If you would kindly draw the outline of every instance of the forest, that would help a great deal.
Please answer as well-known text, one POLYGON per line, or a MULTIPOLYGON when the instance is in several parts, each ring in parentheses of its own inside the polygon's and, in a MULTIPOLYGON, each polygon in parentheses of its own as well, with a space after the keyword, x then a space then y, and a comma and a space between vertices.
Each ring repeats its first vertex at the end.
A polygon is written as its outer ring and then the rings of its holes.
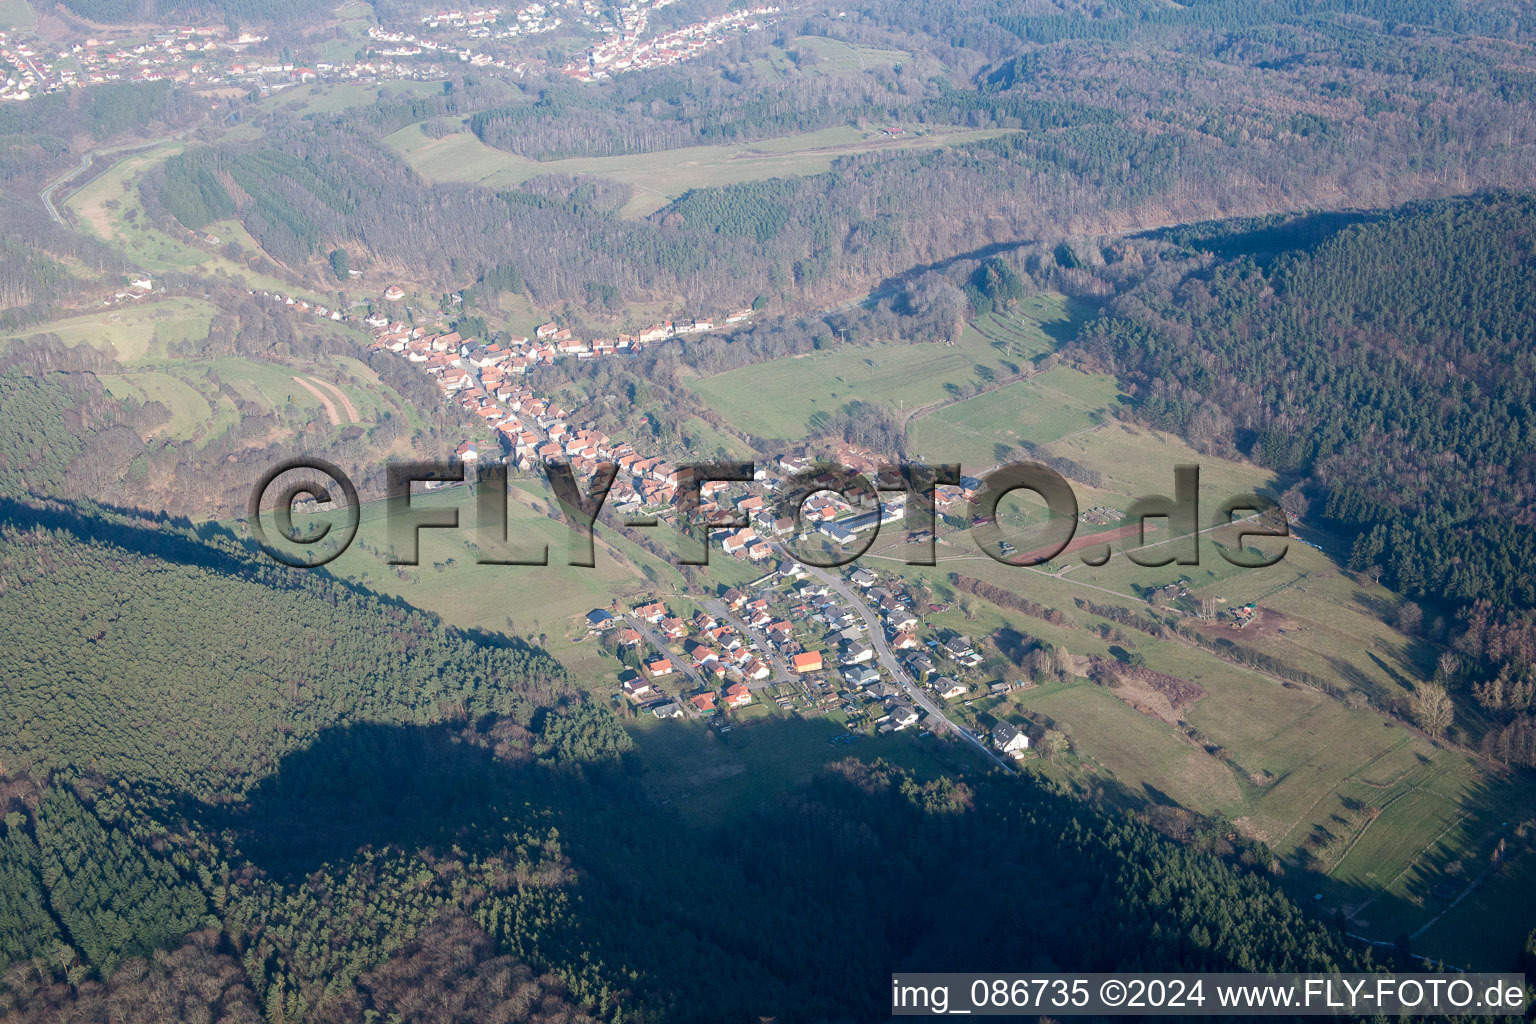
POLYGON ((52 0, 51 6, 58 6, 79 17, 101 25, 126 25, 170 21, 205 20, 234 25, 304 24, 320 20, 328 13, 324 6, 301 0, 52 0))

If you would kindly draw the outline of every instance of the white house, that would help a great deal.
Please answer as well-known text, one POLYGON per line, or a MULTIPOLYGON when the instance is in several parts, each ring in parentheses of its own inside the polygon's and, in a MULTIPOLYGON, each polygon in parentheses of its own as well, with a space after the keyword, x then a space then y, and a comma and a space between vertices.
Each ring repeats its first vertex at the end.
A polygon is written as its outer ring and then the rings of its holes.
POLYGON ((1021 759, 1030 746, 1030 740, 1027 733, 1007 721, 999 721, 992 730, 992 740, 997 749, 1017 759, 1021 759))
POLYGON ((935 681, 935 688, 942 698, 947 700, 962 696, 968 692, 967 686, 950 677, 942 677, 935 681))

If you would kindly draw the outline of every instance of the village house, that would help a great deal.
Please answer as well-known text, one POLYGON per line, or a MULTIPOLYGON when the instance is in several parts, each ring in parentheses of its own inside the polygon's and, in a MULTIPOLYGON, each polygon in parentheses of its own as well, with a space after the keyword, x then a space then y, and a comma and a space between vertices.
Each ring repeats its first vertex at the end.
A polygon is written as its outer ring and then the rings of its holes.
POLYGON ((875 656, 874 648, 866 642, 851 642, 845 646, 841 656, 841 664, 846 665, 858 665, 869 661, 875 656))
POLYGON ((1000 721, 992 728, 992 738, 994 746, 1000 751, 1017 759, 1022 759, 1030 746, 1030 738, 1025 731, 1006 721, 1000 721))
POLYGON ((848 684, 855 688, 863 688, 879 681, 879 671, 872 666, 864 665, 849 668, 843 672, 843 677, 848 684))
POLYGON ((652 624, 660 622, 667 614, 667 609, 665 604, 659 601, 637 606, 633 613, 643 621, 652 624))
POLYGON ((621 688, 623 693, 632 700, 640 701, 654 695, 655 691, 650 683, 637 673, 628 672, 621 680, 621 688))
POLYGON ((803 674, 820 671, 823 667, 823 659, 820 651, 812 651, 793 655, 791 659, 791 669, 798 674, 803 674))
POLYGON ((968 687, 951 677, 941 677, 933 683, 935 691, 944 699, 948 700, 965 695, 968 691, 968 687))

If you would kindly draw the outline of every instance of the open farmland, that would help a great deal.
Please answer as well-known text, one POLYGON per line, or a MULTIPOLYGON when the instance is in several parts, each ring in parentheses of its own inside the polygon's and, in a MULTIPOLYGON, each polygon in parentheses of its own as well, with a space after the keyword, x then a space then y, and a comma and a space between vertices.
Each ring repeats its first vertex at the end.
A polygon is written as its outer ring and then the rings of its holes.
MULTIPOLYGON (((233 261, 209 243, 207 249, 194 246, 151 225, 140 200, 138 183, 145 171, 184 149, 186 144, 172 140, 122 157, 72 194, 63 204, 84 230, 121 252, 132 272, 155 274, 173 272, 225 273, 251 286, 306 297, 314 301, 327 301, 325 297, 233 261)), ((210 225, 208 231, 220 239, 219 246, 233 242, 248 254, 259 254, 254 241, 243 228, 234 231, 232 222, 222 222, 232 233, 218 236, 219 225, 210 225)))
POLYGON ((1059 366, 1030 379, 1019 381, 943 408, 914 422, 909 429, 909 442, 914 453, 932 463, 959 461, 968 471, 987 467, 1017 455, 1017 443, 1046 444, 1103 422, 1118 393, 1113 381, 1059 366))
MULTIPOLYGON (((1178 726, 1132 704, 1132 696, 1082 680, 1017 690, 1005 698, 982 698, 961 714, 983 730, 997 718, 1029 718, 1061 730, 1071 739, 1072 753, 1038 763, 1042 770, 1140 806, 1170 802, 1229 818, 1276 851, 1299 895, 1345 913, 1354 931, 1388 941, 1400 932, 1423 932, 1423 949, 1459 965, 1497 966, 1525 925, 1512 914, 1498 934, 1473 934, 1453 904, 1485 867, 1501 830, 1525 817, 1526 781, 1501 775, 1466 754, 1440 747, 1377 709, 1405 705, 1415 683, 1433 672, 1433 650, 1386 624, 1400 598, 1346 573, 1321 549, 1293 540, 1283 561, 1265 569, 1240 569, 1222 559, 1209 535, 1201 540, 1201 565, 1141 567, 1118 552, 1098 569, 1066 557, 1042 570, 1004 566, 977 552, 966 532, 941 528, 936 567, 902 567, 900 543, 878 543, 865 563, 928 585, 938 597, 950 601, 949 574, 963 573, 1064 612, 1067 620, 1056 625, 972 597, 926 619, 926 626, 981 637, 1022 634, 1085 656, 1139 659, 1151 668, 1201 686, 1205 695, 1178 712, 1178 726), (1181 581, 1188 589, 1186 609, 1209 597, 1220 610, 1254 600, 1260 608, 1257 624, 1243 631, 1215 622, 1201 625, 1214 650, 1171 636, 1158 638, 1090 612, 1078 600, 1143 616, 1174 611, 1147 601, 1155 589, 1181 581), (1258 652, 1330 683, 1332 693, 1233 663, 1217 653, 1226 644, 1258 652)), ((1103 502, 1123 509, 1132 495, 1170 492, 1174 464, 1196 461, 1202 468, 1202 531, 1222 497, 1272 484, 1271 474, 1247 463, 1198 455, 1181 442, 1160 433, 1113 421, 1048 447, 1104 474, 1100 489, 1074 484, 1082 506, 1103 502)), ((1491 876, 1489 884, 1508 887, 1531 870, 1528 859, 1491 876)), ((965 410, 992 397, 986 394, 943 410, 965 410)))
POLYGON ((134 399, 142 403, 159 402, 170 411, 171 417, 155 434, 179 440, 189 440, 195 438, 214 422, 214 408, 199 390, 180 377, 169 373, 153 371, 137 371, 120 375, 102 376, 102 382, 114 397, 134 399))
POLYGON ((463 182, 502 189, 544 174, 580 174, 604 176, 634 186, 638 193, 624 209, 627 216, 644 216, 691 189, 770 178, 822 173, 839 157, 880 151, 944 148, 1008 134, 1002 129, 971 129, 933 125, 893 138, 876 129, 845 126, 740 144, 690 147, 646 154, 536 161, 487 146, 469 132, 456 132, 434 139, 414 124, 385 137, 385 142, 399 151, 413 168, 429 180, 463 182))
POLYGON ((6 338, 0 343, 12 347, 26 345, 27 339, 50 333, 69 346, 85 344, 115 355, 120 361, 134 363, 167 356, 169 345, 200 341, 207 337, 211 320, 217 313, 215 306, 197 299, 178 298, 121 305, 98 312, 47 322, 27 329, 27 333, 6 338))
MULTIPOLYGON (((978 329, 968 328, 956 344, 927 343, 836 348, 773 360, 692 381, 690 386, 709 404, 743 430, 759 436, 795 439, 817 430, 822 418, 833 415, 851 401, 883 402, 898 412, 953 401, 989 382, 1013 376, 1027 368, 1023 358, 978 329)), ((1063 370, 1059 378, 1064 385, 1071 377, 1077 371, 1063 370)), ((1092 400, 1086 396, 1073 400, 1080 407, 1092 400)), ((1021 344, 1034 339, 1020 330, 1021 344)))
MULTIPOLYGON (((164 403, 173 415, 170 421, 154 432, 155 436, 206 443, 239 420, 241 407, 248 406, 259 414, 276 416, 280 430, 298 430, 313 424, 331 426, 323 404, 312 391, 294 382, 295 369, 287 365, 241 357, 152 360, 135 364, 124 373, 102 376, 103 383, 114 396, 164 403)), ((419 414, 362 362, 344 356, 311 362, 308 375, 340 391, 358 412, 358 425, 366 428, 387 414, 403 417, 414 426, 420 424, 419 414)), ((350 425, 350 419, 344 412, 336 429, 350 425)), ((335 401, 334 392, 321 390, 335 401)))
POLYGON ((327 568, 332 574, 409 601, 460 627, 519 633, 545 633, 553 640, 573 628, 573 618, 627 596, 656 587, 639 567, 649 564, 659 580, 677 585, 678 573, 615 533, 598 526, 596 567, 587 570, 566 565, 570 529, 547 516, 553 496, 538 482, 517 485, 509 502, 509 542, 522 551, 548 545, 550 565, 480 565, 475 545, 474 507, 467 488, 451 488, 413 498, 413 504, 425 508, 458 507, 461 530, 421 532, 420 565, 397 571, 384 562, 389 550, 383 500, 364 506, 357 542, 327 568), (537 590, 538 603, 530 606, 526 595, 537 590))
POLYGON ((29 31, 36 25, 36 16, 27 0, 0 0, 0 30, 11 31, 29 31))
MULTIPOLYGON (((442 91, 443 83, 406 80, 381 84, 333 84, 301 85, 275 92, 261 101, 259 105, 264 110, 284 110, 302 117, 337 113, 350 108, 372 104, 383 96, 392 96, 398 99, 414 96, 422 96, 442 91)), ((353 49, 359 44, 351 43, 353 49)))

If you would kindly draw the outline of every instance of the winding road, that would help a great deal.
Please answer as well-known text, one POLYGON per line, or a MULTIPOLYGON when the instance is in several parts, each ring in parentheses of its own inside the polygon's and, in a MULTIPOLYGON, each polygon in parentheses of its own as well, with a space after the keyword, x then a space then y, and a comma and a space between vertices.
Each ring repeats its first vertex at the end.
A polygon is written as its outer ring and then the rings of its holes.
POLYGON ((82 157, 80 164, 56 178, 41 190, 40 197, 46 211, 53 222, 62 227, 67 226, 62 216, 52 201, 52 197, 55 191, 70 180, 83 173, 92 165, 94 157, 94 151, 87 151, 82 157))

